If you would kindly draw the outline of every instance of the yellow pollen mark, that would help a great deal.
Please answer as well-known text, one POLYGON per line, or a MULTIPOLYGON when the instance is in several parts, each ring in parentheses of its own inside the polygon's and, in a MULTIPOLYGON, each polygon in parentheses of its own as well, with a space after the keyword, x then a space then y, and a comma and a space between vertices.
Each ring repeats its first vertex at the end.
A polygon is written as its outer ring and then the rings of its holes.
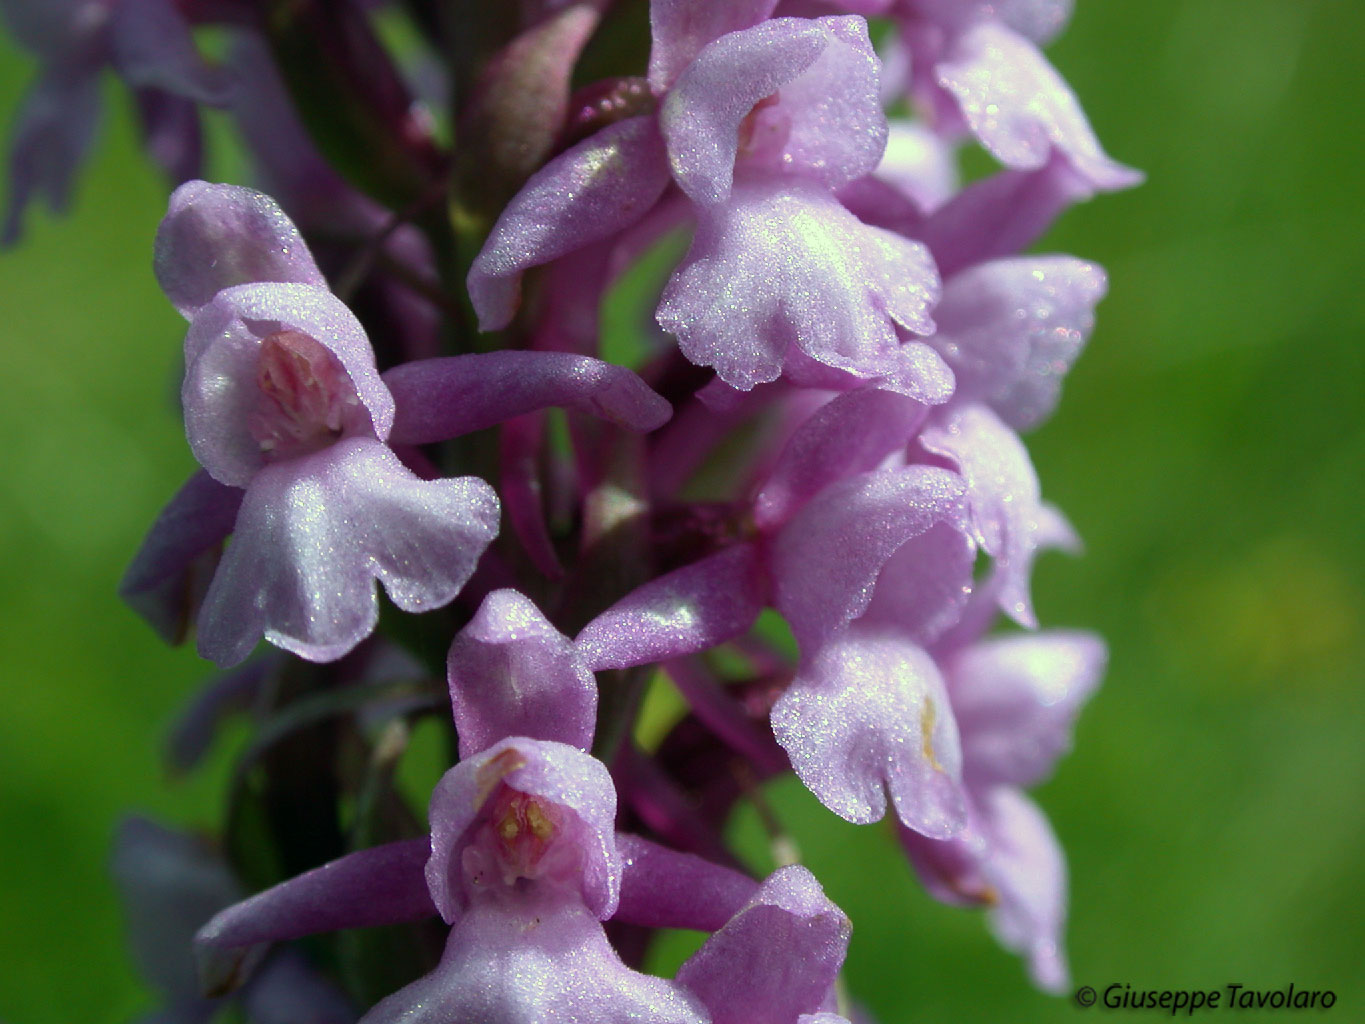
POLYGON ((943 879, 948 888, 958 896, 982 906, 993 907, 999 905, 1000 899, 998 891, 991 885, 983 883, 976 883, 968 884, 960 879, 951 876, 943 879))
POLYGON ((502 817, 497 826, 498 835, 503 842, 509 844, 521 834, 521 825, 514 810, 510 810, 502 817))
POLYGON ((932 742, 933 732, 936 720, 937 712, 934 702, 926 696, 921 711, 921 720, 922 752, 924 757, 928 762, 933 770, 946 774, 946 770, 937 759, 932 742))
POLYGON ((531 833, 542 842, 547 842, 554 834, 554 824, 544 812, 538 802, 533 800, 528 802, 525 811, 525 821, 531 833))

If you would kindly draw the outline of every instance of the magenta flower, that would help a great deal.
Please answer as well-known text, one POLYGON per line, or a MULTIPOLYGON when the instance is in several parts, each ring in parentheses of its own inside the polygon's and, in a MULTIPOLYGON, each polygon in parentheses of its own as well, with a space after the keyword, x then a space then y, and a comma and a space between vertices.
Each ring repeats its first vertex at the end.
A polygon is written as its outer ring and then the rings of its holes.
POLYGON ((766 19, 774 2, 728 5, 722 10, 695 0, 661 0, 652 7, 654 37, 649 83, 660 109, 612 124, 546 165, 508 205, 472 268, 468 285, 485 330, 507 325, 515 310, 521 272, 622 232, 646 214, 673 181, 692 202, 699 226, 691 250, 671 279, 658 309, 659 325, 677 335, 682 352, 693 362, 714 368, 723 382, 744 391, 785 374, 805 382, 875 378, 927 402, 943 401, 952 391, 951 375, 934 354, 908 335, 933 333, 932 309, 940 286, 933 262, 921 244, 860 222, 840 205, 833 191, 873 170, 885 146, 887 127, 878 96, 878 63, 860 17, 766 19))
POLYGON ((845 1024, 856 1016, 837 992, 851 925, 810 872, 792 863, 760 882, 740 871, 725 825, 757 786, 790 769, 830 812, 864 825, 890 816, 908 859, 937 898, 987 907, 992 928, 1047 990, 1065 986, 1065 859, 1046 819, 1025 793, 1051 772, 1106 660, 1096 637, 1039 629, 1031 591, 1035 557, 1077 539, 1045 494, 1020 435, 1049 417, 1107 286, 1103 270, 1073 257, 1023 253, 1070 203, 1139 180, 1105 153, 1074 95, 1037 49, 1066 25, 1071 0, 650 0, 648 44, 606 0, 546 0, 446 17, 426 3, 403 6, 427 73, 402 62, 364 0, 342 18, 323 0, 254 7, 237 0, 0 0, 0 9, 44 65, 15 139, 9 236, 35 191, 61 202, 92 132, 96 75, 110 63, 134 90, 158 156, 186 174, 197 154, 196 103, 230 103, 248 154, 277 197, 194 179, 176 189, 156 236, 156 279, 187 322, 181 407, 197 470, 158 517, 120 586, 124 597, 172 642, 195 627, 200 653, 229 668, 190 704, 171 736, 170 765, 181 772, 200 762, 226 717, 244 713, 255 731, 232 776, 226 857, 263 891, 237 903, 227 864, 152 828, 125 833, 117 866, 134 910, 134 939, 175 1020, 202 1021, 230 998, 250 1020, 349 1020, 352 1011, 286 942, 328 931, 387 926, 366 936, 311 939, 309 952, 373 1024, 574 1021, 583 1024, 845 1024), (446 742, 423 824, 403 761, 430 724, 446 742), (673 979, 641 973, 657 929, 708 933, 673 979), (223 70, 200 61, 189 25, 247 15, 223 70), (163 948, 216 908, 195 936, 202 992, 163 948), (1002 169, 961 187, 958 149, 974 139, 1002 169), (660 293, 648 314, 618 305, 650 279, 660 293), (677 714, 653 714, 661 676, 682 700, 677 714), (883 65, 863 17, 892 22, 883 65), (919 119, 888 124, 886 106, 907 100, 919 119), (603 326, 633 314, 635 341, 603 326), (789 627, 794 651, 759 619, 789 627), (594 357, 619 352, 639 373, 594 357))
POLYGON ((1001 637, 949 648, 938 654, 961 731, 968 811, 966 828, 950 840, 934 840, 902 828, 900 835, 904 847, 930 892, 943 902, 988 906, 993 929, 1004 946, 1025 956, 1035 983, 1052 992, 1064 991, 1070 984, 1062 935, 1066 912, 1066 869, 1062 850, 1044 815, 1021 791, 1048 778, 1057 759, 1069 749, 1073 720, 1102 677, 1106 659, 1104 644, 1091 634, 1047 630, 1034 635, 1001 637))
POLYGON ((218 915, 199 934, 210 979, 235 976, 253 945, 331 928, 399 921, 436 912, 453 925, 438 969, 374 1006, 364 1021, 541 1020, 705 1022, 718 999, 738 1010, 764 993, 781 993, 786 1011, 763 1019, 790 1022, 825 1005, 847 941, 848 922, 800 868, 775 876, 763 889, 723 868, 615 832, 616 794, 608 769, 584 751, 592 736, 596 687, 578 652, 525 597, 513 591, 494 591, 450 649, 449 680, 462 757, 432 793, 430 839, 364 850, 271 889, 218 915), (635 972, 621 963, 601 924, 611 918, 661 926, 721 929, 681 973, 677 984, 635 972), (760 988, 734 970, 747 959, 769 971, 760 988))
MULTIPOLYGON (((936 153, 921 143, 917 175, 879 172, 878 181, 891 182, 899 192, 870 186, 867 179, 853 184, 840 195, 861 218, 927 243, 945 280, 967 266, 995 257, 1014 256, 1037 239, 1064 209, 1099 192, 1128 188, 1142 181, 1142 175, 1106 155, 1072 91, 1037 48, 1064 28, 1072 6, 1069 0, 1009 0, 1005 3, 949 0, 898 0, 883 11, 896 19, 902 31, 888 50, 884 96, 895 100, 908 92, 918 108, 926 112, 941 149, 955 145, 963 136, 973 136, 1005 169, 950 196, 943 193, 943 172, 933 170, 936 153)), ((863 3, 838 5, 862 11, 863 3)))
POLYGON ((260 637, 310 660, 329 661, 344 655, 373 630, 377 618, 376 579, 400 608, 417 612, 445 605, 459 592, 497 531, 498 501, 491 487, 475 477, 423 481, 405 466, 386 442, 414 444, 451 438, 548 405, 570 404, 639 430, 666 420, 670 409, 631 373, 585 357, 511 352, 412 362, 381 379, 364 329, 330 292, 297 231, 270 198, 245 189, 191 182, 177 190, 158 235, 156 268, 164 291, 191 323, 185 340, 186 374, 182 397, 189 443, 210 478, 186 486, 159 520, 124 580, 124 593, 163 627, 177 621, 175 579, 231 527, 233 539, 216 571, 199 611, 199 650, 222 666, 243 660, 260 637))
POLYGON ((1052 408, 1063 372, 1085 339, 1104 280, 1096 268, 1069 259, 1002 261, 966 274, 946 314, 951 331, 931 339, 964 375, 965 396, 933 411, 898 394, 866 389, 841 396, 810 417, 794 434, 756 498, 754 515, 761 537, 670 574, 638 590, 588 625, 578 639, 594 667, 624 667, 701 651, 746 631, 764 602, 773 604, 790 623, 803 657, 796 677, 772 708, 772 728, 802 780, 830 809, 855 822, 875 821, 885 814, 888 792, 903 825, 930 837, 949 838, 967 823, 957 723, 940 669, 929 651, 957 622, 972 591, 977 550, 991 556, 990 601, 1027 626, 1035 625, 1027 584, 1036 550, 1071 540, 1065 521, 1041 501, 1037 478, 1019 438, 976 396, 992 400, 1020 425, 1033 425, 1052 408), (880 469, 889 457, 913 464, 880 469))
MULTIPOLYGON (((333 660, 351 649, 374 629, 378 611, 373 582, 379 579, 399 607, 415 611, 438 607, 454 598, 497 531, 497 499, 491 488, 473 477, 428 482, 415 477, 386 444, 395 417, 394 397, 379 375, 365 331, 348 309, 331 294, 297 231, 271 199, 248 190, 193 181, 177 190, 158 235, 156 265, 162 288, 191 323, 185 342, 186 375, 182 394, 187 436, 197 458, 217 484, 246 490, 232 528, 234 537, 208 588, 199 617, 199 651, 223 666, 243 660, 261 636, 310 660, 333 660)), ((140 565, 136 561, 124 588, 136 582, 140 565)), ((187 531, 205 530, 205 523, 192 522, 187 531)))
POLYGON ((812 874, 801 866, 789 866, 774 872, 748 902, 698 949, 679 969, 676 980, 700 999, 714 1024, 800 1024, 818 1016, 820 1024, 848 1024, 836 1012, 834 985, 845 955, 852 927, 846 915, 828 899, 812 874))
POLYGON ((908 441, 925 407, 887 391, 858 391, 830 403, 795 436, 755 506, 760 537, 662 577, 629 595, 586 626, 577 641, 593 668, 622 667, 694 653, 744 633, 765 603, 773 604, 789 622, 802 652, 802 668, 772 710, 773 731, 805 784, 831 809, 852 821, 871 822, 885 814, 888 789, 904 824, 942 838, 953 834, 963 823, 957 730, 933 660, 921 649, 953 624, 970 588, 974 550, 962 477, 929 465, 858 472, 908 441), (867 432, 845 429, 863 416, 876 416, 882 425, 867 432))
POLYGON ((956 35, 934 64, 938 87, 951 94, 974 137, 1005 166, 1017 170, 1034 170, 1044 167, 1055 152, 1077 175, 1095 190, 1116 190, 1139 184, 1142 175, 1112 160, 1104 152, 1072 92, 1032 42, 999 22, 983 21, 956 35))

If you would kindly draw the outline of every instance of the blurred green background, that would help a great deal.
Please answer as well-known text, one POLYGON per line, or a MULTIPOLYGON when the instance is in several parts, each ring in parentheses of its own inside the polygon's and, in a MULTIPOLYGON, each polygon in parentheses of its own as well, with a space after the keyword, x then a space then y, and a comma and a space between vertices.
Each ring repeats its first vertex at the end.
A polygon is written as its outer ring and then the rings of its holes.
MULTIPOLYGON (((1111 271, 1111 293, 1054 420, 1029 440, 1048 497, 1068 512, 1088 544, 1082 560, 1050 556, 1038 568, 1037 601, 1045 623, 1092 628, 1109 638, 1113 661, 1105 686, 1081 719, 1075 752, 1039 794, 1071 858, 1072 906, 1069 941, 1076 984, 1154 987, 1333 988, 1336 1019, 1365 1020, 1365 605, 1365 533, 1358 522, 1365 454, 1365 287, 1359 55, 1365 47, 1365 12, 1355 0, 1081 0, 1073 25, 1049 53, 1077 91, 1110 153, 1148 172, 1146 187, 1072 210, 1040 247, 1096 259, 1111 271)), ((222 764, 186 783, 163 778, 156 745, 176 706, 208 672, 188 650, 167 651, 113 596, 119 574, 155 513, 193 466, 170 401, 183 324, 156 290, 148 260, 166 189, 136 151, 124 95, 108 81, 108 119, 69 217, 31 214, 21 247, 0 255, 4 388, 0 409, 0 574, 0 1018, 12 1024, 124 1021, 152 1003, 131 972, 105 867, 113 822, 128 808, 207 827, 219 818, 222 764)), ((996 948, 978 915, 933 904, 910 877, 884 831, 835 822, 792 784, 771 794, 812 868, 856 923, 847 972, 851 990, 881 1022, 1070 1020, 1089 1012, 1030 990, 1019 963, 996 948)), ((0 40, 0 122, 8 124, 34 66, 0 40)))

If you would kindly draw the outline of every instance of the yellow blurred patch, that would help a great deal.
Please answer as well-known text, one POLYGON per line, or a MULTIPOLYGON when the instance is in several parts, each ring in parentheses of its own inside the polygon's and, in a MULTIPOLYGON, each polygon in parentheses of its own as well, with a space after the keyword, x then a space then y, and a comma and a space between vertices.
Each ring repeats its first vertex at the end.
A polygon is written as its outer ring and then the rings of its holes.
POLYGON ((1152 588, 1145 606, 1169 657, 1188 662, 1206 688, 1213 690, 1272 684, 1322 685, 1329 677, 1347 678, 1346 666, 1355 659, 1365 619, 1361 592, 1337 561, 1303 535, 1289 534, 1268 538, 1248 549, 1238 562, 1213 567, 1189 565, 1174 570, 1152 588))

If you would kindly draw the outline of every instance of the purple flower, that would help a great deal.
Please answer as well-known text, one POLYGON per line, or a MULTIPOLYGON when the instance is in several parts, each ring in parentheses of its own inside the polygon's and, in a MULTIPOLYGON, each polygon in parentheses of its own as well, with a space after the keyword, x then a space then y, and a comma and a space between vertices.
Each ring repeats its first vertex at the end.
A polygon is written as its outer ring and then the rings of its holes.
POLYGON ((1094 327, 1094 308, 1105 295, 1108 280, 1100 267, 1069 256, 1025 256, 981 262, 946 279, 943 300, 936 311, 940 329, 930 343, 951 367, 956 379, 955 402, 982 401, 1014 430, 1027 431, 1043 422, 1056 407, 1062 380, 1094 327))
POLYGON ((513 591, 496 591, 486 599, 477 616, 455 640, 448 660, 451 694, 462 759, 438 784, 431 801, 431 856, 424 871, 433 902, 452 929, 441 964, 432 974, 385 999, 366 1016, 366 1022, 467 1019, 700 1021, 704 1018, 685 994, 667 982, 630 971, 611 947, 601 922, 617 913, 624 865, 615 838, 616 791, 606 767, 584 751, 591 740, 597 696, 595 681, 569 640, 553 628, 529 599, 513 591))
POLYGON ((1131 187, 1142 180, 1141 174, 1112 160, 1101 147, 1074 94, 1037 48, 1059 32, 1070 16, 1070 0, 1008 0, 1004 3, 949 0, 904 0, 890 9, 902 31, 887 53, 888 73, 884 94, 891 100, 908 90, 945 147, 970 134, 1006 168, 949 196, 931 189, 926 199, 920 182, 888 175, 915 202, 911 210, 898 209, 896 197, 860 181, 842 195, 861 217, 927 243, 945 280, 962 268, 993 257, 1015 255, 1037 239, 1063 209, 1096 193, 1131 187))
MULTIPOLYGON (((1091 328, 1105 273, 1074 257, 1019 255, 1069 202, 1138 180, 1105 154, 1074 96, 1037 49, 1065 26, 1071 0, 651 0, 648 75, 572 86, 615 44, 610 5, 547 0, 469 27, 478 67, 447 66, 460 152, 440 156, 377 39, 337 40, 349 67, 378 67, 393 104, 370 110, 358 92, 333 112, 302 101, 294 22, 265 25, 272 46, 238 45, 236 113, 258 163, 365 321, 334 295, 302 233, 274 198, 195 180, 176 190, 156 239, 156 276, 188 323, 182 405, 188 442, 201 468, 164 509, 122 583, 126 598, 172 640, 196 624, 200 652, 226 666, 241 664, 261 638, 282 649, 221 678, 186 714, 173 739, 173 763, 192 766, 227 713, 250 706, 263 733, 248 759, 280 863, 322 864, 218 912, 195 938, 207 994, 261 986, 291 952, 264 948, 322 931, 423 922, 408 938, 445 933, 444 954, 383 988, 363 1024, 570 1020, 591 1024, 848 1024, 836 988, 851 925, 804 867, 786 866, 761 883, 734 869, 722 826, 750 787, 790 768, 829 810, 856 824, 892 817, 905 852, 938 898, 987 906, 1001 943, 1024 954, 1039 986, 1064 986, 1065 863, 1047 821, 1024 793, 1049 774, 1104 666, 1104 646, 1085 633, 987 633, 1000 615, 1036 631, 1030 577, 1038 553, 1077 541, 1044 494, 1020 434, 1047 418, 1091 328), (610 285, 674 229, 691 232, 690 247, 663 287, 636 373, 595 359, 610 285), (455 759, 431 792, 426 836, 362 847, 418 831, 391 780, 412 717, 445 706, 426 661, 449 621, 463 623, 445 659, 455 759), (368 178, 356 137, 418 133, 422 167, 451 187, 383 209, 345 183, 368 178), (644 665, 667 674, 687 706, 661 739, 636 740, 644 665), (273 786, 301 765, 307 780, 331 774, 314 849, 276 821, 310 809, 273 786), (483 329, 515 327, 475 347, 443 286, 504 198, 516 189, 468 268, 468 299, 483 329), (672 980, 640 973, 652 931, 667 927, 710 933, 672 980), (974 137, 1004 169, 963 189, 954 163, 964 138, 974 137), (379 583, 401 612, 458 606, 376 637, 379 583), (766 607, 790 626, 796 658, 754 625, 766 607), (890 129, 882 106, 903 91, 925 118, 890 129), (862 16, 896 21, 885 69, 862 16), (436 478, 452 464, 497 471, 500 494, 477 477, 436 478), (504 350, 428 358, 443 344, 504 350), (334 664, 304 673, 290 655, 334 664), (545 412, 569 409, 566 432, 545 412)), ((91 0, 107 21, 76 37, 91 62, 119 53, 149 112, 202 69, 168 0, 91 0), (111 11, 143 13, 123 30, 111 11)), ((175 1011, 192 1018, 213 1005, 175 992, 175 1011)), ((449 27, 415 11, 417 31, 436 42, 449 27)), ((359 955, 368 992, 386 955, 359 955)), ((187 124, 184 105, 161 111, 164 126, 187 124)))
POLYGON ((759 537, 667 575, 635 591, 585 627, 576 641, 594 668, 619 667, 693 653, 733 638, 748 628, 764 603, 771 603, 789 621, 801 651, 802 667, 772 710, 773 730, 803 781, 831 809, 852 821, 871 822, 885 814, 888 789, 902 822, 933 836, 949 837, 963 824, 958 736, 942 681, 925 647, 953 625, 970 589, 975 550, 963 477, 938 467, 916 466, 858 472, 908 443, 925 408, 897 394, 865 389, 832 402, 793 438, 755 506, 759 537))
POLYGON ((887 127, 878 96, 879 65, 860 17, 765 19, 774 3, 712 6, 693 0, 658 1, 652 8, 654 35, 650 81, 660 109, 610 125, 547 164, 508 205, 470 271, 469 289, 484 328, 505 327, 515 311, 521 272, 612 236, 640 220, 673 181, 691 201, 699 225, 691 250, 671 279, 658 309, 658 323, 677 336, 684 355, 742 391, 785 374, 805 382, 875 378, 927 402, 943 401, 951 392, 952 376, 934 353, 908 336, 934 332, 929 312, 939 295, 938 275, 922 244, 857 221, 834 197, 834 190, 873 171, 885 146, 887 127))
POLYGON ((365 1021, 536 1020, 544 1019, 695 1021, 704 1020, 684 994, 664 981, 630 971, 610 946, 601 922, 617 909, 622 869, 614 835, 615 790, 606 767, 573 745, 514 735, 460 762, 441 782, 431 799, 432 854, 425 871, 434 904, 453 926, 441 963, 433 973, 385 999, 367 1014, 365 1021))
POLYGON ((874 632, 858 629, 831 639, 804 665, 772 710, 773 733, 789 754, 798 776, 826 807, 847 820, 866 824, 884 817, 889 796, 900 823, 918 833, 942 839, 953 836, 963 827, 965 816, 958 731, 942 680, 928 652, 890 631, 874 632))
POLYGON ((68 205, 74 177, 91 145, 99 114, 99 74, 110 63, 134 91, 148 148, 175 181, 184 181, 198 172, 200 142, 196 103, 223 105, 230 95, 230 81, 223 72, 204 63, 196 52, 185 13, 169 0, 0 0, 0 13, 22 45, 38 56, 43 67, 20 108, 10 149, 9 198, 0 244, 11 245, 21 236, 23 211, 34 194, 42 193, 51 209, 59 212, 68 205))
POLYGON ((818 183, 772 181, 734 186, 727 201, 703 212, 691 250, 667 284, 657 313, 660 325, 678 337, 682 353, 697 364, 712 367, 723 382, 743 390, 778 378, 798 357, 863 378, 888 378, 900 389, 926 401, 942 401, 952 392, 952 376, 932 356, 927 367, 915 366, 910 357, 927 354, 918 343, 902 344, 900 330, 926 335, 935 330, 928 312, 937 296, 937 274, 923 245, 862 223, 818 183))
POLYGON ((1041 169, 1055 151, 1095 190, 1114 190, 1133 186, 1141 181, 1141 174, 1115 162, 1105 154, 1071 90, 1030 40, 1001 24, 985 20, 957 36, 934 64, 938 87, 953 96, 968 127, 985 148, 1005 166, 1017 170, 1041 169))
POLYGON ((1069 748, 1073 720, 1103 675, 1106 657, 1103 642, 1088 633, 1047 631, 1033 635, 993 638, 946 650, 938 655, 961 731, 968 814, 966 828, 949 840, 934 840, 902 828, 901 842, 931 893, 945 902, 988 906, 994 931, 1003 945, 1026 956, 1034 983, 1050 991, 1063 991, 1069 983, 1062 933, 1066 914, 1066 873, 1063 853, 1044 815, 1021 791, 1048 778, 1057 759, 1069 748))
MULTIPOLYGON (((884 816, 888 793, 902 825, 939 840, 953 836, 967 821, 958 726, 942 673, 930 651, 958 624, 974 587, 973 572, 978 549, 993 558, 983 600, 1034 626, 1028 586, 1035 551, 1071 539, 1063 519, 1040 499, 1037 479, 1021 442, 987 405, 956 399, 934 411, 895 393, 866 389, 841 396, 820 409, 795 432, 754 502, 758 540, 731 548, 645 585, 589 624, 577 639, 593 667, 623 667, 697 652, 743 633, 765 602, 777 607, 791 626, 802 655, 797 674, 772 708, 772 728, 802 780, 830 809, 855 822, 871 822, 884 816)), ((1056 282, 1093 281, 1093 268, 1062 263, 1019 275, 1004 267, 1003 282, 1023 282, 1005 299, 1003 283, 975 320, 962 313, 943 349, 970 371, 968 379, 1026 422, 1035 422, 1055 396, 1058 359, 1049 361, 1049 379, 1039 382, 1032 348, 1061 333, 1070 358, 1079 346, 1089 311, 1097 289, 1083 287, 1058 299, 1056 282), (970 358, 973 351, 1013 353, 1012 361, 990 363, 997 377, 985 378, 970 358), (1028 314, 1021 326, 1015 308, 1028 314)))
POLYGON ((199 618, 199 651, 223 666, 242 661, 261 637, 310 660, 335 660, 372 632, 377 618, 376 578, 400 607, 413 612, 438 607, 454 598, 497 531, 497 498, 490 487, 473 477, 424 482, 407 469, 385 443, 393 426, 395 402, 379 375, 366 334, 349 310, 332 295, 295 228, 268 197, 243 189, 191 181, 176 191, 157 237, 156 270, 166 295, 191 322, 185 341, 186 374, 182 397, 188 439, 196 457, 218 484, 244 489, 230 544, 205 597, 199 618))
POLYGON ((776 604, 791 624, 802 653, 796 677, 772 709, 772 728, 802 780, 831 810, 852 821, 870 822, 884 815, 888 793, 903 824, 929 835, 950 836, 961 826, 960 759, 956 726, 940 678, 924 647, 953 623, 970 586, 975 547, 968 530, 963 479, 939 468, 913 466, 850 475, 823 488, 779 528, 773 550, 776 604))
POLYGON ((993 559, 981 599, 987 607, 998 606, 1026 626, 1035 626, 1028 583, 1034 554, 1043 547, 1073 540, 1061 516, 1041 502, 1036 477, 1021 442, 986 406, 956 401, 931 412, 916 432, 913 402, 873 392, 846 395, 827 406, 796 434, 758 501, 760 521, 783 522, 772 549, 777 605, 791 623, 802 652, 802 667, 772 710, 773 727, 799 776, 827 806, 853 821, 880 819, 888 790, 904 826, 929 837, 948 838, 966 823, 958 726, 940 669, 928 652, 958 624, 974 586, 973 568, 978 548, 993 559), (944 464, 957 472, 937 479, 928 464, 847 476, 826 485, 792 514, 788 511, 827 474, 845 473, 899 450, 914 462, 944 464))
POLYGON ((386 442, 413 444, 444 440, 553 404, 569 405, 636 429, 650 429, 669 417, 670 408, 632 373, 583 356, 506 352, 408 362, 381 379, 364 328, 330 290, 294 226, 269 197, 238 187, 191 182, 176 191, 158 235, 156 269, 164 291, 191 323, 185 342, 186 374, 182 398, 189 444, 210 477, 185 488, 165 512, 125 576, 122 591, 168 633, 179 619, 177 582, 186 566, 217 545, 230 526, 234 537, 215 573, 199 614, 199 650, 223 666, 242 661, 260 637, 310 660, 335 661, 371 632, 377 619, 376 579, 401 609, 422 612, 448 603, 462 588, 498 527, 498 500, 489 485, 474 477, 424 481, 407 468, 386 442))
POLYGON ((971 589, 976 547, 971 527, 967 482, 953 471, 922 465, 876 468, 907 447, 927 411, 922 405, 888 391, 864 390, 842 396, 819 410, 791 439, 755 502, 755 518, 764 537, 772 603, 790 623, 802 656, 796 676, 772 709, 772 728, 802 780, 829 808, 852 821, 871 822, 885 814, 888 792, 902 823, 931 835, 949 836, 963 823, 958 736, 942 681, 925 648, 954 624, 971 589))
MULTIPOLYGON (((253 945, 329 928, 392 922, 438 912, 452 927, 441 963, 432 973, 384 999, 365 1016, 365 1022, 466 1020, 705 1021, 708 1015, 682 987, 626 968, 608 940, 601 921, 615 916, 656 925, 718 928, 736 912, 755 914, 754 904, 782 904, 787 913, 814 919, 789 941, 816 946, 810 957, 841 960, 848 922, 810 891, 814 880, 777 887, 744 909, 754 885, 722 868, 615 833, 616 792, 606 767, 584 751, 592 736, 596 687, 578 652, 525 597, 513 591, 494 591, 452 646, 449 663, 451 696, 463 757, 442 779, 431 797, 431 839, 362 851, 278 886, 220 914, 199 933, 210 978, 236 975, 253 945)), ((826 996, 832 977, 818 973, 812 983, 826 996)), ((696 973, 703 988, 716 971, 704 967, 696 973)))
POLYGON ((847 1023, 835 1013, 834 985, 845 955, 851 929, 847 916, 827 897, 812 874, 802 866, 788 866, 773 873, 753 897, 678 970, 677 981, 697 996, 709 1012, 712 1024, 798 1024, 820 1014, 822 1024, 847 1023))
MULTIPOLYGON (((1041 815, 1020 790, 1041 781, 1067 746, 1071 721, 1103 671, 1103 647, 1089 635, 1051 632, 980 642, 998 609, 1034 626, 1027 585, 1033 555, 1045 548, 1075 542, 1063 519, 1040 500, 1037 480, 1019 439, 985 403, 955 400, 933 411, 888 391, 864 390, 843 395, 821 408, 794 434, 755 503, 760 541, 732 548, 644 587, 586 627, 578 641, 596 664, 617 665, 607 651, 641 660, 696 651, 746 630, 757 605, 770 600, 790 622, 803 654, 797 672, 772 709, 772 729, 802 781, 833 811, 854 822, 876 821, 894 803, 903 843, 937 896, 989 904, 1002 943, 1027 955, 1037 984, 1054 991, 1066 984, 1061 932, 1065 911, 1065 873, 1059 846, 1041 815), (992 556, 992 568, 979 585, 972 580, 977 550, 992 556), (889 457, 921 463, 876 470, 889 457)), ((1060 373, 1079 345, 1096 295, 1094 268, 1062 262, 1017 275, 1007 262, 977 321, 961 320, 943 344, 968 367, 973 389, 996 399, 1002 411, 1031 426, 1052 406, 1060 373), (1045 348, 1055 338, 1068 354, 1039 381, 1032 345, 1045 348), (971 365, 971 351, 1014 353, 1016 358, 991 362, 993 377, 971 365), (1011 301, 1003 299, 1003 282, 1019 283, 1011 301), (1029 312, 1020 326, 1013 301, 1029 312)))

